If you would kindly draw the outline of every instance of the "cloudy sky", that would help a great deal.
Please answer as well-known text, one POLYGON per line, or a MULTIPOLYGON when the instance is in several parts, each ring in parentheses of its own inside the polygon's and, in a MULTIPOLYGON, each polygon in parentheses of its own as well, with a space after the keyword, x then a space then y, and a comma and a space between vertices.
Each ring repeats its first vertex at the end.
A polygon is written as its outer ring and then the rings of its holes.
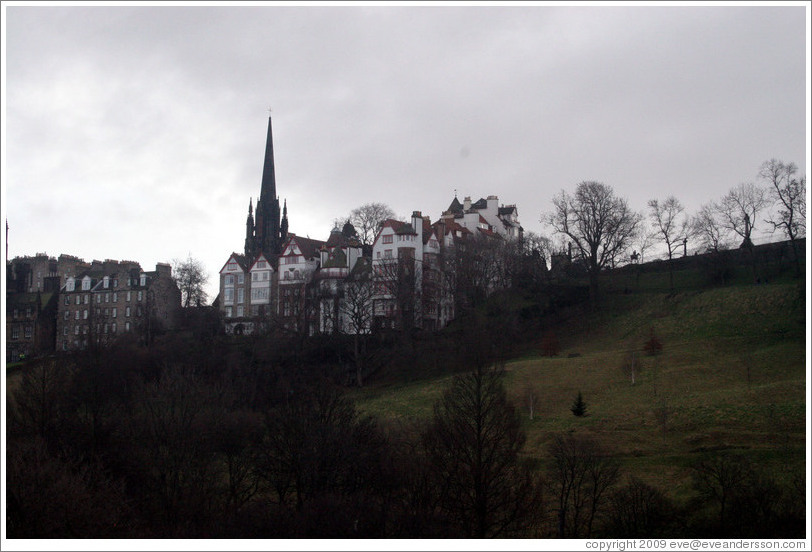
POLYGON ((516 205, 525 230, 548 234, 539 217, 550 210, 552 196, 585 180, 603 181, 642 212, 648 199, 676 195, 691 213, 740 183, 755 180, 761 162, 771 158, 794 162, 804 175, 809 161, 808 1, 779 6, 678 4, 651 6, 523 4, 514 6, 390 6, 367 4, 341 6, 250 4, 241 6, 43 5, 3 4, 4 48, 2 211, 10 226, 8 256, 69 253, 87 259, 136 259, 145 268, 191 255, 205 263, 214 290, 218 272, 232 251, 242 252, 248 201, 259 194, 269 107, 272 111, 278 195, 288 203, 291 232, 326 240, 333 220, 365 202, 385 202, 403 217, 418 209, 436 220, 454 197, 498 195, 501 203, 516 205))

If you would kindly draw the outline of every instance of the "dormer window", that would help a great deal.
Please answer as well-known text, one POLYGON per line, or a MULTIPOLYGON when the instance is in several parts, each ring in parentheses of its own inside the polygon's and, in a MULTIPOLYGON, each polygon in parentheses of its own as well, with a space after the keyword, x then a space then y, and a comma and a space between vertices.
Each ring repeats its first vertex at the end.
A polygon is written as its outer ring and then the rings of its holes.
POLYGON ((71 292, 75 290, 75 281, 73 278, 69 278, 66 283, 66 291, 67 291, 71 292))
POLYGON ((103 286, 105 289, 109 288, 109 278, 108 276, 104 276, 103 281, 103 286))
POLYGON ((91 281, 90 277, 85 277, 82 281, 82 290, 90 290, 91 282, 91 281))
POLYGON ((145 274, 141 274, 140 279, 140 286, 146 286, 146 276, 145 274))

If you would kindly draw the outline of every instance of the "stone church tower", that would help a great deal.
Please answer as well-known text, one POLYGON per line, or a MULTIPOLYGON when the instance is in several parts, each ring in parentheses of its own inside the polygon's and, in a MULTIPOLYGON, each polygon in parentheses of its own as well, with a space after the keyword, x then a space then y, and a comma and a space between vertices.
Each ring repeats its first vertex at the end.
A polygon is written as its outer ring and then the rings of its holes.
POLYGON ((262 253, 271 256, 275 256, 281 253, 282 244, 286 241, 288 228, 287 209, 285 202, 280 221, 280 206, 276 190, 271 118, 269 117, 264 164, 261 185, 261 192, 254 211, 252 201, 249 199, 249 211, 246 223, 245 256, 250 260, 254 260, 262 253))

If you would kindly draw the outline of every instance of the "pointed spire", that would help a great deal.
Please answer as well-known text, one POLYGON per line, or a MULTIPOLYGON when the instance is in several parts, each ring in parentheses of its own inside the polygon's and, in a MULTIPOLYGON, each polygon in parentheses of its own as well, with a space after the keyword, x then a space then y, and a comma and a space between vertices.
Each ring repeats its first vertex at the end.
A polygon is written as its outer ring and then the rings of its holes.
POLYGON ((260 198, 265 205, 269 205, 277 198, 275 180, 275 171, 273 151, 272 126, 271 116, 269 116, 265 155, 261 187, 261 193, 260 198))
POLYGON ((283 217, 286 218, 287 216, 287 212, 286 199, 284 200, 283 213, 283 217))
POLYGON ((249 198, 249 217, 251 217, 253 212, 252 202, 252 198, 249 198))

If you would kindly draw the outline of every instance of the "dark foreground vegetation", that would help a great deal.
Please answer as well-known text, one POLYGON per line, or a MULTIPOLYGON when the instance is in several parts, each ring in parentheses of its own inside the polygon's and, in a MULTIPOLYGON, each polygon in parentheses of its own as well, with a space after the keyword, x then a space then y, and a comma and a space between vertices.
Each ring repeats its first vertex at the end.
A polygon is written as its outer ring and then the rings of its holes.
POLYGON ((471 538, 701 537, 800 538, 805 537, 805 478, 803 456, 803 411, 786 410, 797 398, 771 397, 773 446, 759 450, 742 435, 755 433, 756 406, 737 415, 743 431, 721 444, 708 435, 714 422, 698 416, 723 417, 731 401, 722 378, 708 368, 693 385, 719 389, 711 413, 678 398, 668 370, 683 381, 690 376, 672 350, 677 335, 693 349, 714 342, 714 362, 733 354, 709 323, 719 288, 729 303, 746 296, 757 302, 761 289, 779 289, 787 302, 759 306, 770 320, 726 320, 739 331, 749 323, 758 330, 739 351, 753 352, 735 372, 736 390, 763 389, 783 393, 770 373, 788 374, 802 383, 805 287, 786 267, 762 259, 756 285, 752 266, 731 259, 687 259, 675 267, 631 266, 604 276, 604 310, 596 313, 586 305, 588 282, 534 281, 481 302, 441 333, 374 334, 365 345, 366 389, 353 390, 355 358, 353 339, 340 336, 224 336, 204 319, 146 346, 134 341, 66 356, 40 359, 19 366, 8 399, 6 535, 10 538, 471 538), (682 292, 710 298, 699 325, 681 318, 684 313, 669 310, 682 292), (612 411, 633 410, 628 388, 652 393, 645 421, 623 425, 612 411), (657 484, 642 460, 667 466, 675 485, 657 484), (408 387, 431 393, 427 408, 409 398, 405 414, 398 410, 408 387), (621 433, 658 441, 656 457, 647 457, 647 445, 621 433), (596 385, 617 387, 617 403, 608 403, 596 385), (786 321, 767 334, 762 330, 778 319, 786 321), (587 367, 595 372, 591 382, 582 377, 587 367), (576 417, 573 401, 583 403, 576 417), (516 379, 532 370, 533 379, 516 379))

